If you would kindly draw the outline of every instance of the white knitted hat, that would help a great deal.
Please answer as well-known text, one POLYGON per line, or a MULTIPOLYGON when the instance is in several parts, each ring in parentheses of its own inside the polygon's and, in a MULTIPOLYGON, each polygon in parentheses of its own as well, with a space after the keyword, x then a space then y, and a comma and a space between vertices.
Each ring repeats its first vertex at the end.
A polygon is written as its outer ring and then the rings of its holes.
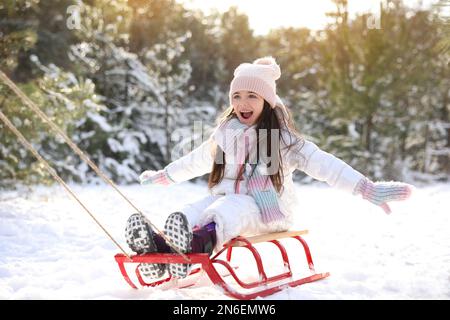
POLYGON ((241 64, 234 70, 234 77, 230 85, 229 97, 231 102, 233 93, 242 90, 252 91, 260 95, 274 108, 277 106, 277 100, 280 100, 276 93, 276 80, 280 78, 281 72, 279 65, 276 62, 274 58, 269 56, 257 59, 252 64, 248 63, 241 64))

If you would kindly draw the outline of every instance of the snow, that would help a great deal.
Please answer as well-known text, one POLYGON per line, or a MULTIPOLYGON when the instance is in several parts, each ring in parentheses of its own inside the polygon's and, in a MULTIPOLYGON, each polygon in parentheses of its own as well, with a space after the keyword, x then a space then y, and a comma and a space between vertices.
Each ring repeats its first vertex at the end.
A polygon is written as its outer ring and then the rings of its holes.
MULTIPOLYGON (((439 184, 415 188, 412 198, 407 201, 391 203, 392 215, 385 215, 381 209, 359 198, 319 183, 311 185, 296 185, 300 202, 295 229, 310 229, 310 234, 304 236, 310 247, 318 272, 330 271, 331 276, 325 280, 285 290, 267 297, 267 299, 450 299, 450 184, 439 184)), ((60 186, 49 187, 40 186, 29 189, 22 187, 15 191, 1 191, 0 196, 0 299, 212 299, 216 300, 231 299, 203 280, 198 286, 184 289, 131 289, 121 276, 113 257, 119 251, 75 201, 60 186)), ((166 216, 184 204, 202 198, 208 190, 205 183, 186 182, 175 186, 121 186, 120 190, 158 226, 162 228, 166 216)), ((80 198, 119 242, 126 249, 123 233, 125 221, 135 211, 107 185, 84 185, 69 185, 80 198)), ((307 275, 304 258, 294 252, 290 256, 294 270, 307 275)), ((263 258, 269 256, 272 248, 262 245, 261 250, 263 258)), ((234 257, 244 265, 248 256, 244 253, 234 257)), ((294 246, 287 240, 286 245, 289 251, 294 246)), ((245 274, 250 274, 252 267, 246 267, 245 274)), ((277 267, 270 265, 267 270, 277 267)))

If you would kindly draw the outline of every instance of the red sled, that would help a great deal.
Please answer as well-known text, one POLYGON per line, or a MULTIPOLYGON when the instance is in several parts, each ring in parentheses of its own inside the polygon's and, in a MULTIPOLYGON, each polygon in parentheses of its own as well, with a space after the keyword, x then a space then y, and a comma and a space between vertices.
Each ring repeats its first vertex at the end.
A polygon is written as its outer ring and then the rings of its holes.
POLYGON ((190 278, 199 278, 203 271, 215 285, 221 287, 226 295, 239 299, 253 299, 257 297, 264 297, 280 291, 288 287, 293 287, 323 279, 329 276, 329 272, 321 273, 316 273, 310 251, 306 241, 300 236, 308 233, 308 230, 273 233, 251 237, 237 237, 225 244, 222 249, 212 256, 205 253, 196 253, 186 254, 190 261, 178 254, 168 253, 155 253, 140 255, 134 255, 129 258, 123 254, 116 254, 115 259, 125 280, 134 289, 138 288, 132 281, 128 275, 126 265, 135 264, 134 272, 141 287, 155 287, 174 282, 176 288, 183 288, 195 285, 196 281, 189 281, 190 278), (169 276, 165 278, 149 283, 144 280, 138 269, 139 263, 175 263, 199 265, 196 269, 194 267, 186 279, 173 279, 169 276), (254 259, 258 273, 257 281, 245 282, 240 279, 235 271, 239 267, 231 267, 232 253, 238 248, 244 248, 249 250, 254 259), (279 240, 283 239, 293 239, 303 248, 311 275, 295 279, 292 271, 286 248, 279 240), (284 268, 283 272, 275 275, 267 276, 261 256, 254 244, 271 243, 275 245, 281 255, 284 268), (219 273, 218 266, 223 266, 226 274, 219 273), (230 276, 234 279, 234 284, 224 280, 230 276), (225 255, 225 259, 220 258, 225 255))

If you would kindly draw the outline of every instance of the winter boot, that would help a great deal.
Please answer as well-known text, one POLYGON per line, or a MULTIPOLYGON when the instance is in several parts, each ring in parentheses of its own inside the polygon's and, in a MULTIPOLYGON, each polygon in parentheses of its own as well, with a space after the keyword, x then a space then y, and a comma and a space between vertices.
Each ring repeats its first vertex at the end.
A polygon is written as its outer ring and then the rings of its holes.
MULTIPOLYGON (((191 242, 193 238, 193 233, 191 228, 186 217, 183 213, 179 212, 174 212, 168 216, 165 225, 165 230, 164 232, 166 236, 179 252, 184 253, 191 253, 192 249, 191 246, 191 242)), ((169 264, 169 272, 173 277, 178 278, 185 278, 190 271, 191 265, 189 264, 169 264)), ((177 252, 176 251, 172 249, 173 252, 177 252)))
MULTIPOLYGON (((180 212, 175 212, 169 216, 166 222, 165 233, 168 238, 176 247, 181 253, 207 253, 211 255, 216 244, 216 238, 215 223, 213 222, 203 227, 192 230, 191 229, 185 216, 180 212)), ((169 264, 169 272, 173 277, 182 278, 186 277, 189 273, 191 266, 190 264, 169 264)))
MULTIPOLYGON (((125 235, 126 241, 131 250, 139 254, 158 252, 158 248, 154 240, 155 234, 143 215, 136 213, 129 217, 125 230, 125 235)), ((165 272, 166 266, 165 264, 157 264, 141 263, 138 267, 139 271, 146 277, 153 279, 159 278, 163 276, 165 272)))

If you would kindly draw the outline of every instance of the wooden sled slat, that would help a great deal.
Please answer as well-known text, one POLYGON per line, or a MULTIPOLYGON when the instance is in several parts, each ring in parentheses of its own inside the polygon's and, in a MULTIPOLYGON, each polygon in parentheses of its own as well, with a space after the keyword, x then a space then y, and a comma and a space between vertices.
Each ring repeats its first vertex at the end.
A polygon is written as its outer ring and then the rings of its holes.
MULTIPOLYGON (((308 230, 301 230, 297 231, 289 231, 263 234, 246 238, 247 241, 253 244, 258 243, 285 238, 286 238, 303 235, 308 234, 308 230)), ((234 247, 240 247, 248 245, 247 244, 247 243, 242 241, 236 240, 238 241, 233 241, 229 243, 229 246, 234 247)))

